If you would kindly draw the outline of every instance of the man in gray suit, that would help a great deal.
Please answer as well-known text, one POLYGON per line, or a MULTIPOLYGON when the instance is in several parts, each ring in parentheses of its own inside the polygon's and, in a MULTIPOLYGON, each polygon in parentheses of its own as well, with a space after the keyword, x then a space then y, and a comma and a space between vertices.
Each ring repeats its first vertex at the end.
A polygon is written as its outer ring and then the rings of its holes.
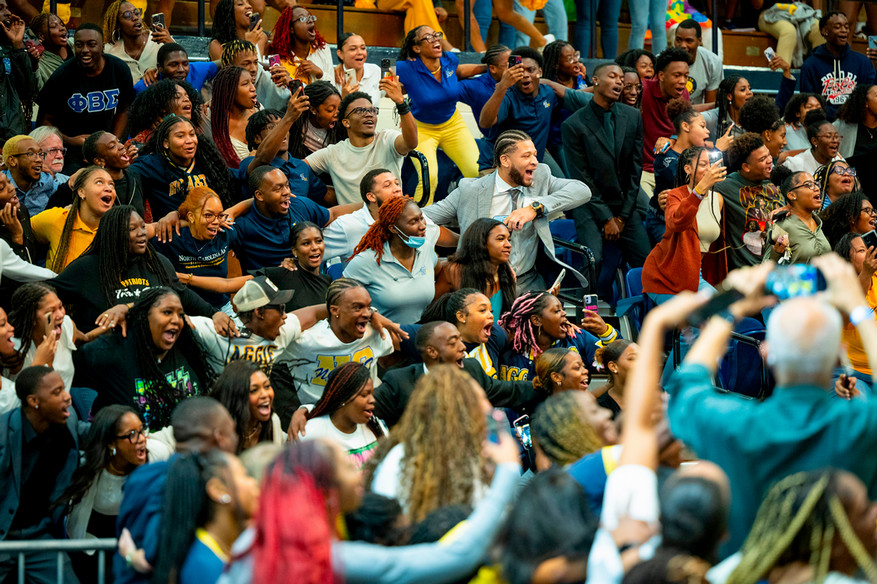
POLYGON ((537 257, 541 251, 560 268, 565 268, 578 278, 583 286, 588 285, 584 276, 556 258, 547 216, 553 212, 570 210, 588 202, 591 197, 591 190, 581 181, 553 178, 547 165, 538 163, 536 147, 528 135, 520 130, 510 130, 502 133, 495 141, 494 154, 495 172, 476 179, 462 179, 458 187, 444 200, 423 208, 424 215, 440 226, 456 220, 462 233, 477 219, 490 216, 504 222, 512 233, 511 240, 513 245, 510 260, 517 277, 517 295, 528 291, 546 289, 545 280, 537 269, 537 257))

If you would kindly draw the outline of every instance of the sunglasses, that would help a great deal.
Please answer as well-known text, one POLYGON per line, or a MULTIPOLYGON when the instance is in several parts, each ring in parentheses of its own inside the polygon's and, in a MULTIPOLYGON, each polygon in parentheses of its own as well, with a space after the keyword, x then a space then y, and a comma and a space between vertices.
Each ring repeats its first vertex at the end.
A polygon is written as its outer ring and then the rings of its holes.
POLYGON ((379 107, 357 107, 352 110, 347 114, 346 119, 353 115, 361 116, 365 116, 369 115, 373 116, 377 116, 379 112, 379 107))

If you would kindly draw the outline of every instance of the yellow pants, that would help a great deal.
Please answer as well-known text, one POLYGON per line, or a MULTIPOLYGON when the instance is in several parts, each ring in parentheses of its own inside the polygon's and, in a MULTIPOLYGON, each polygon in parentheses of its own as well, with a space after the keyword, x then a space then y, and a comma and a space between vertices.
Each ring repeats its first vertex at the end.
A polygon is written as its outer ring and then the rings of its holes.
MULTIPOLYGON (((451 160, 458 166, 464 177, 475 178, 479 177, 478 164, 479 151, 475 141, 458 110, 448 120, 441 124, 425 124, 417 121, 418 139, 417 151, 421 152, 427 159, 429 167, 430 193, 425 204, 432 204, 438 178, 437 148, 441 147, 451 160)), ((415 199, 420 200, 423 195, 421 180, 415 193, 415 199)), ((420 171, 419 165, 415 164, 419 175, 420 171)))
MULTIPOLYGON (((790 21, 780 20, 774 23, 769 23, 765 22, 763 12, 758 21, 758 26, 759 30, 766 32, 777 39, 777 46, 776 53, 787 62, 791 64, 797 41, 797 28, 790 21)), ((807 38, 813 48, 825 43, 826 41, 819 31, 818 20, 815 20, 808 33, 807 38)))
POLYGON ((404 29, 406 33, 418 26, 425 25, 431 27, 434 31, 443 32, 435 12, 435 7, 431 0, 376 0, 376 8, 383 11, 396 11, 405 12, 404 29))

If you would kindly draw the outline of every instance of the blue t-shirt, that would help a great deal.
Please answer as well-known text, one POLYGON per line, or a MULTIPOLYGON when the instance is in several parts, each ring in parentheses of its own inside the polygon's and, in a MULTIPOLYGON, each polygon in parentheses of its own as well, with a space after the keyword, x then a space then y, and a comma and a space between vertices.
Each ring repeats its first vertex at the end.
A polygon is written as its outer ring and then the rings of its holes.
MULTIPOLYGON (((531 381, 531 374, 534 370, 535 360, 530 351, 526 355, 515 352, 511 348, 503 353, 500 359, 501 363, 500 379, 504 380, 523 381, 531 381)), ((580 355, 591 376, 596 373, 595 354, 600 342, 597 337, 586 331, 580 330, 575 337, 570 337, 556 341, 552 344, 551 348, 567 348, 577 351, 580 355)))
POLYGON ((222 559, 200 540, 196 538, 192 544, 180 571, 179 584, 215 584, 222 574, 225 565, 222 559))
POLYGON ((237 234, 236 240, 232 245, 244 272, 261 268, 279 266, 284 258, 290 257, 292 244, 291 232, 294 225, 299 221, 310 221, 321 227, 327 224, 330 218, 329 210, 304 197, 291 197, 288 214, 278 218, 269 218, 262 214, 255 205, 244 215, 236 220, 235 227, 237 234))
MULTIPOLYGON (((199 241, 192 236, 190 229, 183 229, 180 236, 174 236, 171 242, 161 242, 156 239, 152 243, 158 251, 170 260, 176 271, 184 273, 190 273, 198 276, 227 278, 228 274, 227 256, 230 248, 237 239, 235 229, 231 228, 224 231, 220 231, 213 240, 199 241)), ((229 295, 200 289, 192 286, 193 291, 215 308, 220 309, 229 301, 229 295)))
MULTIPOLYGON (((322 203, 328 188, 323 182, 313 171, 310 166, 301 160, 290 156, 287 161, 277 156, 271 161, 270 165, 281 170, 289 180, 289 187, 294 196, 308 198, 318 203, 322 203)), ((242 160, 238 169, 231 171, 239 185, 242 200, 252 197, 248 184, 247 173, 247 168, 254 158, 252 155, 242 160)))
POLYGON ((497 130, 497 136, 505 131, 513 129, 524 131, 531 137, 538 153, 538 160, 542 162, 549 135, 553 113, 559 101, 553 90, 545 85, 540 85, 538 93, 532 97, 524 95, 515 85, 507 91, 500 106, 495 126, 497 130))
POLYGON ((456 110, 456 104, 459 98, 460 86, 456 73, 459 61, 455 53, 443 52, 440 62, 441 66, 441 82, 437 81, 419 58, 411 60, 397 61, 396 66, 396 72, 399 79, 406 89, 411 102, 412 113, 417 121, 427 124, 441 124, 448 121, 456 110))
MULTIPOLYGON (((189 62, 189 72, 185 80, 196 90, 200 92, 204 84, 208 79, 212 79, 218 72, 218 68, 214 62, 189 62)), ((137 94, 148 88, 142 79, 134 85, 134 90, 137 94)), ((159 79, 164 79, 160 75, 159 79)))
POLYGON ((209 186, 206 175, 196 167, 195 161, 187 168, 180 167, 173 163, 163 154, 150 154, 137 157, 131 168, 140 178, 144 193, 144 199, 149 202, 154 220, 158 220, 171 211, 176 211, 185 199, 189 189, 200 186, 209 186))

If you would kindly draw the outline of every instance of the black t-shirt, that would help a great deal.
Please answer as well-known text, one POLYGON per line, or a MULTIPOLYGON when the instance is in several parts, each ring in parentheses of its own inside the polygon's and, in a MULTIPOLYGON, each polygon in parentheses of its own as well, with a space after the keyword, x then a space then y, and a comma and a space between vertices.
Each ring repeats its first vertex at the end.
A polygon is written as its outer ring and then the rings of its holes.
POLYGON ((326 300, 326 292, 331 281, 330 276, 323 274, 316 274, 300 269, 292 271, 282 267, 269 267, 252 272, 257 276, 267 276, 280 290, 294 290, 293 296, 286 305, 286 311, 290 312, 301 308, 319 304, 324 304, 326 300))
POLYGON ((858 129, 856 142, 854 152, 854 156, 870 153, 877 151, 877 129, 869 129, 860 122, 858 129))
MULTIPOLYGON (((110 55, 104 55, 105 64, 101 73, 93 77, 87 76, 76 60, 72 59, 61 65, 45 83, 36 100, 42 112, 51 115, 53 124, 64 134, 71 137, 85 134, 89 135, 98 130, 113 131, 113 120, 116 113, 127 109, 135 96, 130 70, 122 60, 110 55)), ((69 148, 68 153, 68 162, 78 164, 82 161, 81 148, 69 148)))
MULTIPOLYGON (((139 176, 135 173, 124 169, 122 178, 114 181, 115 188, 117 196, 115 203, 116 206, 125 205, 133 205, 142 218, 144 215, 144 207, 143 188, 139 176)), ((73 199, 73 195, 72 190, 68 183, 63 183, 49 199, 46 208, 63 207, 70 205, 73 199)))
POLYGON ((202 380, 183 353, 175 346, 158 365, 173 391, 143 379, 143 373, 139 369, 134 336, 121 337, 120 331, 102 336, 74 353, 76 373, 74 382, 77 386, 94 388, 99 393, 92 407, 92 414, 109 405, 119 404, 133 407, 141 413, 147 428, 154 431, 170 425, 170 416, 174 407, 185 398, 201 394, 204 390, 206 380, 202 380))

